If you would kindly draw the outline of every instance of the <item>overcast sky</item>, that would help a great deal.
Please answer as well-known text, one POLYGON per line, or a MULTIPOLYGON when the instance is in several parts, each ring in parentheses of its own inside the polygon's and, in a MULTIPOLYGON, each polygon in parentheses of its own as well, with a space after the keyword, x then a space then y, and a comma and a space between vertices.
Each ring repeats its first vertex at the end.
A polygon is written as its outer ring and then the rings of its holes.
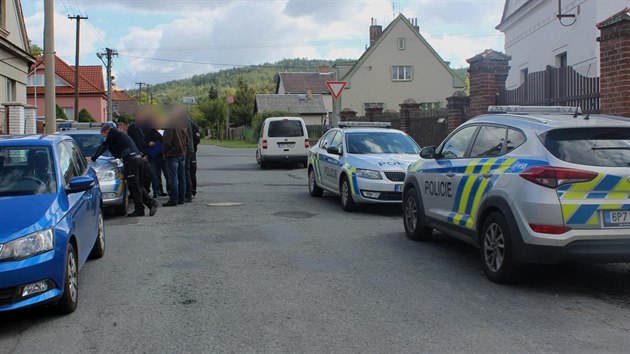
MULTIPOLYGON (((359 58, 369 40, 370 19, 375 18, 384 27, 399 13, 418 19, 421 33, 443 58, 456 68, 466 66, 465 60, 488 48, 503 50, 503 35, 494 29, 501 17, 504 0, 414 0, 400 1, 372 0, 124 0, 55 0, 56 53, 70 64, 74 65, 75 22, 68 19, 66 15, 87 15, 90 19, 82 21, 81 42, 81 64, 101 64, 95 53, 106 47, 117 49, 121 56, 115 60, 114 68, 117 84, 124 88, 133 87, 135 82, 156 83, 241 65, 257 64, 295 57, 314 59, 359 58)), ((43 0, 22 0, 29 36, 34 43, 43 46, 43 0)))

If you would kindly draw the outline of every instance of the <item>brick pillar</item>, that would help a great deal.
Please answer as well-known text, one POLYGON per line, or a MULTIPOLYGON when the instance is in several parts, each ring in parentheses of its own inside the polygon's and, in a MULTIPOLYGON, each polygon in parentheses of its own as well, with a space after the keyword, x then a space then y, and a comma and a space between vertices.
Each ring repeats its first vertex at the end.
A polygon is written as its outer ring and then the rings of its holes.
POLYGON ((8 134, 8 129, 6 125, 8 121, 7 120, 6 111, 4 107, 2 106, 0 106, 0 135, 8 134))
POLYGON ((457 91, 451 96, 446 98, 447 102, 447 110, 448 132, 450 133, 467 119, 469 108, 470 103, 469 98, 464 91, 457 91))
POLYGON ((9 134, 15 134, 19 135, 24 134, 25 122, 25 116, 24 107, 20 104, 5 104, 5 109, 9 110, 9 123, 8 121, 9 127, 9 134))
POLYGON ((414 99, 408 98, 403 103, 399 105, 400 107, 400 130, 408 134, 412 133, 411 132, 410 125, 411 117, 414 113, 419 111, 420 105, 414 99))
POLYGON ((630 9, 627 8, 597 25, 600 31, 600 37, 597 39, 600 44, 600 113, 630 117, 630 9))
POLYGON ((366 108, 366 112, 365 110, 367 120, 372 122, 377 120, 376 116, 383 113, 383 108, 375 104, 371 104, 366 108))
POLYGON ((470 83, 470 107, 469 116, 473 117, 487 112, 488 105, 496 105, 498 93, 505 88, 505 84, 510 68, 508 64, 511 56, 489 49, 467 60, 470 65, 468 70, 470 83))
POLYGON ((25 108, 25 134, 36 134, 37 132, 36 107, 32 106, 28 106, 26 107, 25 108))
POLYGON ((357 115, 357 112, 349 108, 345 108, 340 112, 339 117, 340 115, 340 121, 349 121, 356 120, 357 115))

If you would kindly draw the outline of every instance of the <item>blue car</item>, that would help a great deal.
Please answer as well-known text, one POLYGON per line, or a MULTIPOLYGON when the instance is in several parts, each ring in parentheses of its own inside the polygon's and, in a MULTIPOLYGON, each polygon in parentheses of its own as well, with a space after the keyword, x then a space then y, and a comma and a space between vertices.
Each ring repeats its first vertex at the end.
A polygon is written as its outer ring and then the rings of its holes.
POLYGON ((18 309, 43 304, 53 304, 60 313, 72 313, 77 307, 79 291, 78 273, 89 257, 99 258, 104 255, 105 243, 100 189, 95 171, 90 167, 73 138, 61 135, 34 135, 30 136, 0 136, 0 312, 18 309))

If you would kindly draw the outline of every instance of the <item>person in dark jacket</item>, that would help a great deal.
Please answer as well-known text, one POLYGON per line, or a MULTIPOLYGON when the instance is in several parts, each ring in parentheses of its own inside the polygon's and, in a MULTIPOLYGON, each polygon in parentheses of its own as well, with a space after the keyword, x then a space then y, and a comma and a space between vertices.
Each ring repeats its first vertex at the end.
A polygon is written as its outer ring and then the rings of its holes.
POLYGON ((169 207, 184 203, 186 190, 186 182, 185 163, 188 147, 188 134, 186 126, 181 120, 177 120, 172 123, 172 127, 166 129, 164 133, 162 151, 165 161, 167 173, 167 182, 169 189, 169 201, 162 205, 169 207))
MULTIPOLYGON (((142 154, 143 157, 148 158, 148 147, 147 132, 149 127, 149 118, 145 115, 146 113, 142 111, 139 111, 136 117, 136 120, 129 125, 127 129, 127 133, 131 138, 135 144, 142 154)), ((150 192, 151 188, 151 183, 153 179, 153 170, 147 172, 151 172, 151 176, 147 176, 147 181, 143 181, 145 189, 150 192)))
POLYGON ((185 194, 185 202, 192 202, 192 193, 193 187, 192 181, 191 166, 195 156, 194 135, 191 118, 185 117, 186 122, 188 139, 187 150, 185 164, 186 185, 185 194))
POLYGON ((127 216, 145 216, 144 204, 148 207, 150 216, 156 215, 157 207, 157 202, 152 198, 144 187, 144 183, 148 178, 150 171, 150 167, 147 160, 142 158, 142 154, 133 141, 128 135, 121 131, 108 125, 104 125, 101 129, 101 135, 106 139, 91 158, 93 162, 107 150, 115 157, 123 160, 124 166, 124 173, 127 183, 127 187, 134 200, 135 211, 127 216))
POLYGON ((166 174, 164 159, 162 153, 163 137, 157 129, 153 128, 146 129, 146 137, 148 148, 147 150, 148 158, 152 171, 152 183, 153 197, 156 198, 167 195, 164 191, 162 183, 162 174, 166 174))
POLYGON ((192 139, 194 147, 194 150, 190 164, 190 166, 191 190, 192 197, 196 196, 197 188, 197 175, 196 177, 197 169, 197 162, 196 155, 201 138, 200 128, 194 121, 190 120, 190 124, 192 129, 192 139))

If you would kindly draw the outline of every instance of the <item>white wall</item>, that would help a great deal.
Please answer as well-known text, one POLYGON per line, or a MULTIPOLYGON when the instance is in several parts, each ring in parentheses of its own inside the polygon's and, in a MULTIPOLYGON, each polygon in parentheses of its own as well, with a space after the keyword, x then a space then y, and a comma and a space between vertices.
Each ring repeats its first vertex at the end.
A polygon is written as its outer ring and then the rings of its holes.
MULTIPOLYGON (((582 74, 591 77, 599 76, 599 45, 596 40, 600 33, 595 24, 630 6, 630 0, 563 0, 563 13, 576 14, 575 23, 567 27, 563 26, 556 17, 557 13, 557 1, 545 0, 535 2, 535 6, 531 10, 522 12, 516 20, 506 22, 506 28, 501 29, 505 34, 505 53, 512 56, 510 63, 511 68, 506 84, 507 89, 517 88, 521 83, 521 70, 527 68, 529 73, 545 70, 547 65, 556 66, 556 55, 567 52, 568 65, 573 67, 582 74)), ((563 23, 568 24, 572 22, 572 18, 564 18, 563 23)))

